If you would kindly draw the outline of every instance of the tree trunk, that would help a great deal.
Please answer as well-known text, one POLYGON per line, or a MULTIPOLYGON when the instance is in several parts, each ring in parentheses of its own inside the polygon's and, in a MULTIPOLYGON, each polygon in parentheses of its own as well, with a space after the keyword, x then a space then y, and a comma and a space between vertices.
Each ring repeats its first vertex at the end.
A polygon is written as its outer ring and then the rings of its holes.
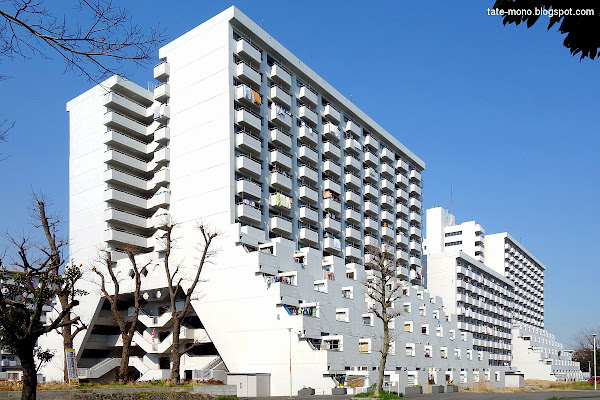
POLYGON ((383 342, 383 346, 381 354, 382 354, 379 367, 379 373, 376 388, 376 395, 378 396, 380 391, 382 390, 382 386, 385 373, 385 367, 388 353, 389 343, 390 342, 389 337, 389 329, 388 324, 386 320, 383 321, 384 335, 383 342))
POLYGON ((37 380, 37 371, 33 354, 33 346, 28 346, 25 344, 26 349, 18 354, 21 364, 23 372, 23 386, 21 400, 36 400, 37 380))
POLYGON ((119 369, 118 376, 119 383, 123 384, 127 382, 128 380, 129 359, 130 353, 130 349, 132 338, 127 335, 122 335, 123 345, 121 356, 121 360, 119 369))
POLYGON ((179 320, 174 318, 173 332, 172 355, 172 365, 170 379, 173 382, 180 382, 180 360, 181 356, 180 351, 180 324, 179 320))
POLYGON ((62 328, 62 333, 63 339, 63 357, 64 361, 63 365, 64 371, 64 382, 69 384, 69 380, 67 364, 67 360, 65 352, 66 349, 73 348, 73 338, 71 335, 71 327, 72 326, 68 325, 62 328))

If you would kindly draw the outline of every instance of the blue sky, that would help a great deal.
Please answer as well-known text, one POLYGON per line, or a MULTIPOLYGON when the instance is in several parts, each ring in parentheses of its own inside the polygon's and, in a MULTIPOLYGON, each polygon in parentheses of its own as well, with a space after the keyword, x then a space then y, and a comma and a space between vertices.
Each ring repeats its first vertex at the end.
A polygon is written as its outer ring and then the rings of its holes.
MULTIPOLYGON (((500 19, 486 14, 493 1, 463 1, 458 8, 447 2, 376 2, 340 1, 322 2, 224 1, 178 2, 178 7, 168 7, 162 0, 126 1, 137 23, 153 26, 160 23, 172 40, 228 7, 234 4, 296 55, 428 163, 424 176, 424 206, 450 206, 450 184, 454 186, 454 210, 458 223, 475 219, 490 233, 509 231, 546 265, 546 327, 567 345, 579 328, 598 325, 598 318, 593 310, 599 261, 590 255, 597 246, 600 163, 596 154, 600 142, 597 133, 600 120, 598 61, 580 61, 570 55, 557 31, 546 32, 544 16, 535 28, 503 27, 500 19)), ((12 78, 0 83, 0 118, 15 120, 17 124, 8 143, 0 145, 0 152, 9 158, 0 163, 3 195, 0 199, 0 231, 29 232, 26 207, 31 189, 43 190, 66 221, 68 214, 68 117, 64 103, 92 86, 82 77, 66 72, 60 60, 29 59, 2 62, 0 72, 12 78)), ((153 72, 131 66, 130 79, 144 86, 153 72)), ((49 9, 66 2, 46 1, 49 9)))

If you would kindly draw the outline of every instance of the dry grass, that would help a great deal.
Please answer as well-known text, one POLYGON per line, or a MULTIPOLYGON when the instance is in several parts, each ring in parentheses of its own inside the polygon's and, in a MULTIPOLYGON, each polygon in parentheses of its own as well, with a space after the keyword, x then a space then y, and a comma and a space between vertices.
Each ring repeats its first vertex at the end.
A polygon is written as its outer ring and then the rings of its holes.
POLYGON ((509 387, 497 389, 490 382, 482 382, 476 383, 470 388, 466 389, 460 388, 459 391, 464 392, 491 393, 526 393, 531 392, 554 391, 592 390, 593 384, 586 382, 572 382, 536 380, 524 380, 525 387, 523 388, 509 387))
MULTIPOLYGON (((38 383, 38 390, 70 390, 71 388, 70 386, 64 383, 60 382, 47 382, 43 383, 38 383)), ((0 381, 0 392, 13 391, 21 391, 23 385, 22 381, 0 381)))

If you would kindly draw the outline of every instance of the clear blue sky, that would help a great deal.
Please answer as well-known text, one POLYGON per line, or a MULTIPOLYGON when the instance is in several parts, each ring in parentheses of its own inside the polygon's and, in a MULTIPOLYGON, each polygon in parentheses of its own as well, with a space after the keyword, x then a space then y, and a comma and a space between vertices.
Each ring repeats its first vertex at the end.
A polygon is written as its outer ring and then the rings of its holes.
MULTIPOLYGON (((439 2, 405 2, 323 1, 281 2, 248 0, 231 2, 221 1, 177 2, 177 7, 167 6, 164 1, 149 0, 125 2, 138 22, 150 26, 160 23, 172 40, 233 4, 237 6, 342 93, 428 163, 424 176, 424 206, 450 206, 450 183, 454 185, 454 210, 458 223, 475 219, 490 233, 509 231, 546 265, 546 327, 568 345, 573 334, 582 327, 599 325, 595 307, 599 262, 593 254, 598 247, 599 163, 598 159, 600 115, 598 61, 578 61, 562 45, 562 36, 541 25, 528 30, 523 27, 503 27, 499 18, 486 15, 493 1, 439 2)), ((0 144, 0 151, 10 158, 0 163, 2 188, 0 230, 28 231, 26 206, 31 189, 43 190, 66 220, 68 213, 68 117, 64 103, 92 86, 82 77, 66 73, 60 60, 35 59, 2 63, 0 71, 12 78, 0 83, 0 116, 18 122, 8 144, 0 144)), ((132 67, 130 79, 145 86, 153 72, 132 67)), ((67 1, 47 1, 47 7, 63 6, 67 1)))

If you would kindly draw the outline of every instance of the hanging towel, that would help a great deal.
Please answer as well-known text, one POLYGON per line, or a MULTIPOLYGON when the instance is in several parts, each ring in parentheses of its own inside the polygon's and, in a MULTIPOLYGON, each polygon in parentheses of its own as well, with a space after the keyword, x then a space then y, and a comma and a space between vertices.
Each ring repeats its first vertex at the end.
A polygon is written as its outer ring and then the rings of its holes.
POLYGON ((261 103, 260 95, 256 91, 252 90, 252 101, 256 104, 260 105, 261 103))
POLYGON ((160 112, 161 108, 160 103, 156 102, 155 101, 154 108, 154 119, 158 119, 160 116, 160 112))
POLYGON ((276 196, 276 204, 277 206, 281 206, 281 197, 280 193, 277 193, 276 196))

